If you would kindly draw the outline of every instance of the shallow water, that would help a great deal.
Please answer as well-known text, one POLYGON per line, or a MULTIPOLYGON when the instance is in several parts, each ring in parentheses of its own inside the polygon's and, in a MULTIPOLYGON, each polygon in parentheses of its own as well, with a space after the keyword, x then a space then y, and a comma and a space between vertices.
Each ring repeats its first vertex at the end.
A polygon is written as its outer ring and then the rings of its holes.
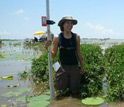
MULTIPOLYGON (((0 78, 0 105, 5 104, 7 104, 7 107, 26 107, 26 104, 18 102, 18 103, 15 101, 17 97, 18 96, 8 97, 2 97, 1 95, 4 93, 13 91, 17 91, 22 88, 27 88, 31 87, 31 81, 30 83, 29 79, 25 80, 20 80, 18 73, 23 73, 25 70, 26 72, 30 71, 31 67, 31 59, 36 57, 37 54, 41 54, 42 52, 38 50, 39 51, 36 51, 32 49, 25 49, 23 46, 23 42, 21 41, 4 41, 0 48, 0 53, 5 57, 1 59, 0 60, 0 77, 4 76, 8 76, 13 75, 14 77, 14 79, 12 80, 1 80, 0 78), (20 87, 12 88, 8 88, 8 85, 14 85, 16 84, 20 84, 20 87), (16 43, 21 43, 20 45, 16 46, 12 45, 16 43)), ((22 95, 26 95, 31 94, 32 91, 28 92, 26 92, 22 95)))
MULTIPOLYGON (((65 97, 64 99, 60 100, 56 100, 52 101, 52 104, 48 107, 69 107, 67 106, 72 107, 90 107, 88 106, 87 106, 81 103, 81 100, 75 98, 69 97, 65 97)), ((104 103, 103 104, 99 106, 94 106, 97 107, 105 107, 106 106, 106 102, 104 103)), ((92 107, 93 107, 93 106, 92 105, 92 107)))
POLYGON ((90 106, 82 104, 80 99, 78 99, 70 97, 65 97, 64 99, 60 100, 55 100, 51 101, 51 105, 47 106, 50 107, 124 107, 124 102, 114 102, 110 103, 104 102, 103 104, 95 106, 91 105, 93 106, 90 106))
MULTIPOLYGON (((35 50, 31 48, 24 48, 22 43, 24 43, 21 41, 5 41, 3 45, 0 45, 0 53, 6 58, 0 59, 0 77, 2 76, 6 76, 13 75, 14 77, 14 79, 12 80, 0 80, 0 105, 5 104, 9 105, 6 107, 27 107, 26 104, 26 103, 17 102, 14 100, 18 97, 17 96, 6 98, 8 97, 2 97, 1 94, 12 91, 16 91, 21 88, 32 87, 32 83, 28 80, 30 79, 24 80, 20 80, 17 74, 20 73, 24 72, 24 70, 29 71, 30 71, 31 67, 31 59, 42 53, 40 50, 35 50), (8 88, 7 85, 11 85, 12 84, 20 84, 20 87, 14 88, 8 88), (22 44, 21 45, 15 46, 13 44, 18 42, 22 44)), ((63 99, 59 100, 55 100, 51 101, 51 105, 48 106, 51 107, 87 107, 91 107, 91 106, 87 106, 82 104, 80 99, 76 99, 71 97, 66 97, 63 99)), ((124 42, 124 40, 81 40, 81 43, 100 43, 101 48, 104 50, 109 47, 113 45, 114 44, 119 44, 123 42, 124 42)), ((97 106, 92 106, 93 107, 124 107, 124 102, 119 102, 109 103, 105 102, 101 105, 97 106)), ((33 89, 29 92, 27 92, 22 95, 28 95, 32 94, 33 90, 33 89)))

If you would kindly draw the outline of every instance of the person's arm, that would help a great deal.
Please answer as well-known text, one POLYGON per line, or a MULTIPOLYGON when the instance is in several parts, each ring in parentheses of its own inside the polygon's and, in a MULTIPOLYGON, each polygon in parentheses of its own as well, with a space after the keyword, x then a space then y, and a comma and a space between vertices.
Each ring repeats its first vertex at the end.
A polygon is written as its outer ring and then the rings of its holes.
POLYGON ((80 64, 81 70, 81 72, 79 73, 84 74, 84 71, 82 59, 80 48, 80 36, 78 35, 76 36, 77 42, 77 52, 80 64))
POLYGON ((59 41, 58 36, 55 36, 53 40, 53 44, 52 53, 52 57, 55 58, 57 54, 59 41))
MULTIPOLYGON (((57 54, 58 49, 58 45, 59 41, 58 36, 55 36, 53 40, 53 46, 51 53, 52 53, 52 58, 55 58, 57 54)), ((51 45, 52 41, 52 40, 47 40, 45 44, 45 47, 48 51, 48 47, 51 45)))

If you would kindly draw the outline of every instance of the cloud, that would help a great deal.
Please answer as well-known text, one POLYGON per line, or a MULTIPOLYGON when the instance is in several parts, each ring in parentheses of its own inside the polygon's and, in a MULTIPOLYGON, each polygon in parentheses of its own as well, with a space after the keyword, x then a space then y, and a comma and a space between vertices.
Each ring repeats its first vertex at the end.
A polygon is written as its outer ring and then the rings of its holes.
POLYGON ((24 20, 29 20, 31 18, 28 17, 24 17, 24 20))
POLYGON ((12 32, 2 31, 4 32, 0 32, 0 35, 10 35, 11 33, 12 32))
POLYGON ((25 11, 22 9, 20 9, 16 11, 16 14, 20 15, 18 14, 23 14, 25 11))
POLYGON ((99 25, 94 25, 88 22, 86 25, 98 33, 100 33, 102 35, 117 35, 115 36, 122 35, 120 33, 116 32, 112 29, 107 29, 102 26, 103 25, 97 24, 99 25))

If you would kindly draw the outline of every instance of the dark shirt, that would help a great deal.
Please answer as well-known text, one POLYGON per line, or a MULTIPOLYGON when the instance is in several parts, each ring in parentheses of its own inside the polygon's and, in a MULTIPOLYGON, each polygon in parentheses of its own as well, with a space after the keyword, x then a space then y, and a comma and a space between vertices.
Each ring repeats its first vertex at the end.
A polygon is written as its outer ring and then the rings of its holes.
POLYGON ((58 36, 60 36, 59 39, 59 47, 60 51, 59 56, 59 62, 60 60, 61 64, 66 65, 78 65, 77 54, 77 47, 76 38, 76 34, 72 33, 72 37, 68 39, 63 36, 63 33, 62 33, 58 36))

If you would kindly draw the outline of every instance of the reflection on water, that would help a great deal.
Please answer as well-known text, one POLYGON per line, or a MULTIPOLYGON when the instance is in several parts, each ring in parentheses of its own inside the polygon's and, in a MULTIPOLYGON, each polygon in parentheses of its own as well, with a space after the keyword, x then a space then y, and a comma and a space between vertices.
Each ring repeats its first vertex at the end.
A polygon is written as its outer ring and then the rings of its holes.
MULTIPOLYGON (((15 101, 16 97, 17 96, 6 98, 7 97, 2 97, 1 94, 11 91, 17 91, 19 88, 30 87, 32 88, 32 91, 27 93, 24 93, 24 95, 32 94, 32 92, 36 92, 38 93, 42 92, 42 85, 34 85, 33 82, 28 79, 24 81, 25 80, 19 80, 19 78, 17 74, 20 73, 24 72, 25 69, 29 69, 30 72, 31 66, 31 60, 32 58, 36 58, 42 54, 42 50, 37 47, 33 48, 31 46, 26 47, 23 43, 23 41, 3 41, 1 45, 0 43, 0 54, 2 54, 5 58, 0 59, 0 77, 3 76, 13 75, 14 76, 14 80, 0 80, 0 105, 5 104, 9 105, 8 106, 8 107, 12 106, 13 107, 26 107, 26 104, 20 102, 19 101, 17 105, 15 101), (12 85, 15 84, 20 84, 20 87, 14 88, 8 88, 7 85, 12 85), (14 103, 14 106, 11 105, 14 103)), ((51 101, 51 105, 48 106, 51 107, 69 107, 67 106, 74 107, 90 107, 85 105, 84 106, 81 102, 81 99, 76 99, 69 97, 65 97, 64 99, 60 100, 55 100, 51 101)), ((101 45, 99 46, 103 49, 103 53, 104 55, 104 50, 109 47, 110 47, 115 44, 119 44, 123 42, 124 42, 124 40, 98 40, 92 39, 94 40, 88 39, 84 39, 80 41, 82 44, 87 43, 96 43, 101 45)), ((99 106, 94 106, 97 107, 123 107, 124 105, 124 103, 123 102, 119 102, 111 103, 104 102, 103 104, 99 106)), ((104 83, 103 85, 105 85, 104 83)))

